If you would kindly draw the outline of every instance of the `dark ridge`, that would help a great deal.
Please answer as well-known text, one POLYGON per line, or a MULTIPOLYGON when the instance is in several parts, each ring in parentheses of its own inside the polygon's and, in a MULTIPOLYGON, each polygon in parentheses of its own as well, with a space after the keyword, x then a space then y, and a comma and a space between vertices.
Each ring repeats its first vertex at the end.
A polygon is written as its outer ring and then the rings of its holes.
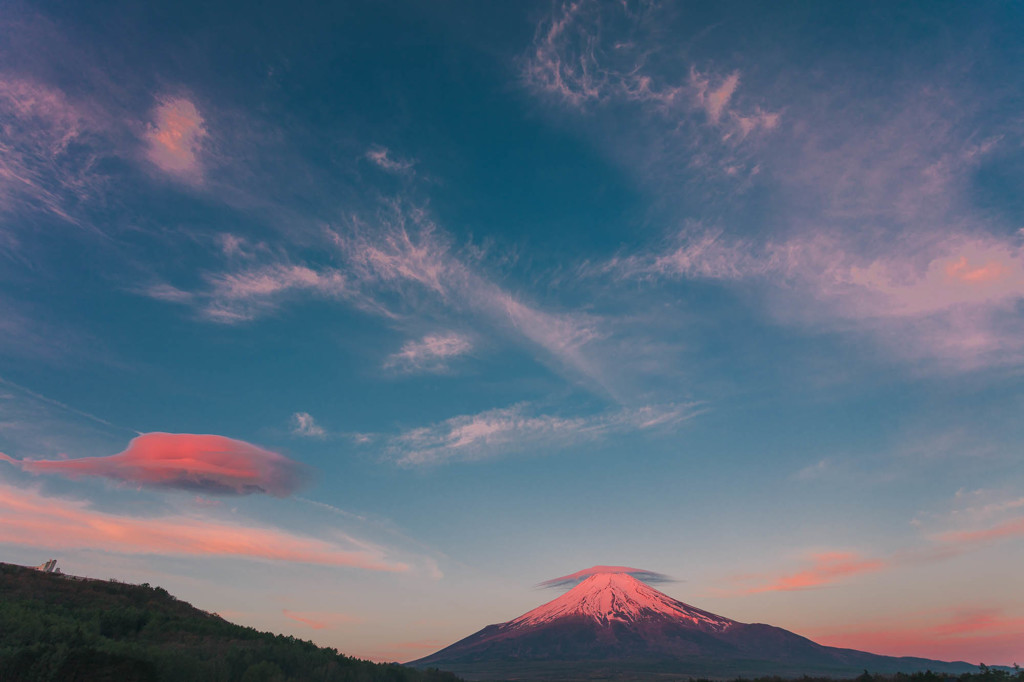
POLYGON ((377 664, 340 654, 337 650, 288 636, 277 635, 234 624, 177 599, 160 587, 80 578, 0 563, 0 679, 4 682, 306 682, 460 682, 454 674, 431 669, 418 670, 397 664, 377 664))

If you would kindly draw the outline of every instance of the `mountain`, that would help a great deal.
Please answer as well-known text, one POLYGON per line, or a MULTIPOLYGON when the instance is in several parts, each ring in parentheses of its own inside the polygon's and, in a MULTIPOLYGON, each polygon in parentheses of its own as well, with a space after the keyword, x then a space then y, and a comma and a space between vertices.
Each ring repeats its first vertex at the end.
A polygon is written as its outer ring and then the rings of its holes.
POLYGON ((950 663, 925 659, 888 657, 854 650, 823 646, 789 631, 768 625, 742 623, 704 611, 672 598, 625 572, 594 572, 563 595, 511 621, 490 626, 427 657, 409 663, 414 666, 438 666, 469 679, 632 679, 698 676, 721 678, 766 675, 790 676, 815 675, 850 677, 864 672, 910 672, 929 669, 938 672, 959 673, 977 670, 976 666, 961 662, 950 663))
POLYGON ((236 625, 177 599, 162 588, 80 578, 0 563, 0 679, 4 682, 38 682, 50 680, 64 682, 275 682, 315 680, 319 682, 459 682, 454 675, 431 670, 422 671, 394 664, 377 664, 345 656, 309 642, 236 625))

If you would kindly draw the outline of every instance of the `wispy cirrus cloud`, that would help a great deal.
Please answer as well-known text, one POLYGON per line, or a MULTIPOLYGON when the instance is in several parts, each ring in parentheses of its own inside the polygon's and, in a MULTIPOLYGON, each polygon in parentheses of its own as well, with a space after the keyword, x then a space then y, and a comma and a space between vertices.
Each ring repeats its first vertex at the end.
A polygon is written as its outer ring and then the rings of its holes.
POLYGON ((346 234, 333 233, 334 242, 364 287, 373 287, 377 294, 398 295, 403 304, 422 304, 424 294, 448 312, 468 314, 495 331, 544 351, 542 358, 605 391, 610 391, 605 368, 587 346, 603 336, 602 321, 595 315, 576 312, 548 312, 500 286, 473 265, 471 260, 456 253, 447 237, 420 209, 395 213, 393 206, 374 233, 358 227, 346 234))
POLYGON ((345 273, 333 268, 319 268, 283 262, 264 264, 248 264, 237 270, 207 274, 207 288, 189 292, 165 283, 159 283, 144 290, 151 297, 171 302, 197 305, 200 315, 212 321, 228 324, 247 322, 276 310, 280 305, 301 295, 312 295, 320 298, 350 300, 356 296, 345 273))
POLYGON ((704 212, 709 228, 695 228, 692 222, 657 247, 612 259, 620 274, 647 279, 704 279, 749 291, 753 282, 777 320, 811 329, 870 336, 878 348, 919 364, 961 370, 1024 362, 1024 322, 1019 310, 1023 289, 1020 227, 972 204, 973 176, 992 159, 1014 154, 1023 134, 1018 120, 990 114, 1007 106, 1006 93, 976 90, 963 63, 929 64, 893 82, 880 83, 876 71, 851 72, 844 85, 823 96, 813 87, 821 73, 746 75, 739 66, 698 62, 676 41, 664 41, 665 7, 657 3, 609 4, 583 1, 559 4, 540 24, 522 63, 524 82, 532 92, 588 114, 587 125, 600 132, 600 144, 626 164, 667 205, 673 205, 681 187, 687 187, 685 209, 665 218, 678 224, 692 221, 693 211, 704 212), (751 186, 772 193, 770 209, 744 199, 751 186))
POLYGON ((376 571, 402 572, 409 570, 409 565, 389 560, 381 549, 342 536, 335 542, 290 533, 274 528, 225 522, 215 519, 192 516, 169 516, 138 518, 97 511, 83 502, 44 496, 37 491, 20 489, 0 482, 0 542, 25 546, 67 550, 84 549, 126 554, 146 554, 168 556, 231 557, 335 566, 345 566, 376 571))
POLYGON ((931 234, 923 243, 902 246, 901 251, 867 249, 850 238, 826 235, 798 236, 782 242, 759 242, 725 237, 722 233, 689 226, 658 250, 614 259, 603 267, 621 277, 716 280, 726 283, 756 282, 775 288, 771 299, 776 313, 789 320, 811 325, 844 328, 857 321, 887 347, 902 346, 902 353, 944 362, 949 366, 970 368, 982 365, 1019 361, 1024 353, 1024 322, 1017 309, 1024 296, 1024 234, 1011 237, 966 233, 931 234))
POLYGON ((318 425, 311 414, 304 412, 297 412, 292 415, 291 422, 292 426, 290 431, 295 435, 310 438, 323 438, 327 435, 326 431, 322 426, 318 425))
POLYGON ((830 235, 798 237, 781 242, 760 242, 731 238, 718 231, 693 224, 673 235, 661 248, 649 252, 613 259, 603 267, 620 277, 737 280, 765 279, 799 287, 839 305, 836 314, 852 317, 914 317, 940 313, 965 304, 976 306, 1002 305, 1024 297, 1024 234, 1011 238, 969 233, 937 235, 908 253, 869 252, 852 240, 830 235))
POLYGON ((634 6, 623 3, 610 4, 586 0, 562 3, 537 26, 533 42, 521 60, 523 82, 534 92, 550 96, 577 109, 595 105, 633 104, 642 107, 653 119, 706 125, 718 132, 718 142, 739 142, 756 131, 770 131, 778 125, 782 114, 764 110, 758 104, 739 103, 740 72, 735 70, 722 74, 702 70, 671 52, 672 46, 656 39, 662 9, 656 3, 634 6))
POLYGON ((201 182, 203 174, 201 156, 203 139, 209 135, 204 125, 205 121, 193 102, 183 97, 166 97, 161 99, 151 115, 153 119, 145 134, 147 158, 160 169, 174 177, 192 182, 201 182))
MULTIPOLYGON (((0 292, 0 351, 10 356, 29 357, 55 362, 61 362, 71 358, 91 357, 95 360, 102 356, 102 351, 97 346, 96 340, 82 330, 69 327, 59 316, 53 317, 40 310, 23 296, 7 296, 0 292)), ((11 237, 8 242, 0 235, 0 253, 9 248, 13 259, 25 262, 24 253, 14 253, 20 251, 20 245, 16 234, 17 226, 9 230, 0 229, 0 233, 11 237)))
POLYGON ((797 480, 806 481, 817 479, 827 475, 834 469, 834 464, 828 459, 821 459, 816 462, 805 466, 796 471, 791 477, 797 480))
MULTIPOLYGON (((348 227, 325 229, 327 255, 344 260, 341 266, 308 265, 279 254, 229 261, 225 270, 205 273, 203 286, 188 290, 163 281, 140 290, 142 294, 168 302, 193 306, 201 316, 218 323, 240 324, 274 312, 282 305, 310 296, 337 301, 372 315, 394 321, 396 325, 415 320, 417 326, 453 318, 468 318, 484 329, 540 351, 540 359, 604 392, 611 392, 602 362, 587 346, 605 336, 601 318, 589 312, 549 312, 497 284, 470 255, 457 251, 448 235, 434 224, 424 210, 390 203, 370 219, 353 217, 348 227)), ((422 340, 393 356, 394 367, 411 360, 443 359, 439 354, 468 351, 468 336, 462 342, 451 337, 422 340)))
POLYGON ((419 372, 443 372, 448 370, 450 360, 466 354, 472 350, 473 344, 467 336, 453 332, 441 334, 429 334, 418 340, 410 340, 403 344, 400 350, 385 359, 384 368, 408 373, 419 372))
POLYGON ((566 416, 538 413, 532 406, 524 404, 489 410, 471 415, 460 415, 427 427, 415 428, 389 438, 385 447, 387 454, 401 466, 430 466, 454 462, 483 460, 528 450, 536 452, 602 439, 614 434, 676 425, 694 417, 703 410, 697 403, 677 405, 662 405, 622 409, 585 416, 566 416))
POLYGON ((105 176, 96 167, 99 160, 110 151, 100 135, 100 127, 83 107, 72 102, 61 90, 30 79, 0 72, 0 112, 5 122, 0 128, 0 212, 10 212, 18 209, 41 210, 77 224, 76 209, 81 203, 96 195, 106 184, 105 176))
POLYGON ((592 49, 586 44, 581 48, 573 49, 571 55, 566 54, 567 49, 572 49, 571 32, 583 13, 590 8, 581 2, 563 4, 545 21, 538 25, 532 46, 524 59, 523 76, 528 85, 541 91, 556 95, 577 106, 588 100, 601 97, 606 75, 598 63, 592 49))
POLYGON ((409 209, 392 202, 370 220, 356 217, 348 229, 328 231, 329 236, 335 248, 344 258, 357 279, 364 286, 407 293, 409 285, 420 288, 446 299, 460 293, 472 277, 471 269, 455 253, 450 238, 435 225, 421 208, 409 209))
POLYGON ((392 153, 387 147, 379 146, 373 146, 365 153, 365 158, 380 168, 388 172, 396 174, 405 174, 412 173, 415 162, 410 160, 396 157, 392 153))
POLYGON ((996 489, 981 488, 972 490, 966 489, 957 490, 950 503, 950 507, 945 515, 924 515, 925 518, 914 518, 914 525, 921 527, 925 525, 928 519, 947 525, 974 527, 987 525, 1005 520, 1019 509, 1024 509, 1024 497, 1018 492, 996 489))
POLYGON ((734 581, 743 585, 731 591, 732 594, 747 595, 769 592, 801 590, 824 587, 853 576, 879 571, 886 567, 886 563, 881 559, 865 557, 855 552, 843 551, 813 552, 808 559, 809 566, 798 571, 778 574, 764 574, 735 576, 734 581))
POLYGON ((141 435, 133 439, 123 452, 110 456, 52 460, 17 460, 0 453, 0 458, 28 473, 69 477, 94 476, 138 486, 173 488, 216 494, 249 494, 258 492, 283 497, 298 489, 304 477, 304 469, 300 464, 281 455, 242 441, 215 435, 177 434, 155 432, 141 435))
POLYGON ((691 66, 689 77, 690 95, 693 102, 705 113, 708 122, 713 126, 721 128, 723 132, 722 141, 734 140, 741 141, 749 135, 757 131, 769 131, 777 127, 781 118, 781 113, 766 111, 757 105, 741 113, 737 108, 730 107, 741 81, 739 71, 734 71, 723 77, 718 77, 716 81, 714 76, 701 72, 691 66))
POLYGON ((989 527, 967 530, 949 531, 940 535, 937 539, 943 543, 960 547, 985 543, 1011 537, 1024 536, 1024 516, 1020 516, 989 527))
POLYGON ((725 77, 716 87, 711 87, 709 80, 695 71, 691 71, 691 82, 696 86, 696 99, 711 123, 718 124, 721 120, 723 112, 727 110, 728 105, 739 84, 739 72, 734 72, 725 77))
POLYGON ((490 410, 479 414, 454 417, 433 426, 413 429, 392 438, 387 449, 399 464, 407 466, 435 465, 455 461, 469 461, 494 457, 505 451, 514 451, 542 443, 563 442, 590 434, 599 426, 583 418, 565 418, 552 415, 528 415, 523 407, 516 407, 490 410))
POLYGON ((951 554, 961 553, 1024 535, 1024 497, 1017 491, 978 489, 979 490, 958 490, 951 502, 951 508, 945 513, 920 515, 913 520, 914 525, 921 529, 935 544, 951 554))

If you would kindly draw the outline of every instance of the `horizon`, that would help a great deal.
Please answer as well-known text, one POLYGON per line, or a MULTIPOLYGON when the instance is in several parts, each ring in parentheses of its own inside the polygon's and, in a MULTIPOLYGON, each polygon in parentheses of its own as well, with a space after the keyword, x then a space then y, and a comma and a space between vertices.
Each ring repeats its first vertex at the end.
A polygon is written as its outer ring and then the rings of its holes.
MULTIPOLYGON (((601 621, 643 619, 642 609, 652 609, 659 615, 683 616, 687 621, 697 618, 705 625, 715 628, 743 624, 718 615, 693 609, 693 605, 683 603, 665 594, 636 574, 652 577, 654 582, 675 582, 663 575, 640 569, 616 566, 595 566, 564 577, 546 581, 534 587, 561 590, 561 594, 504 623, 489 624, 475 635, 482 635, 495 625, 529 628, 551 623, 553 619, 569 614, 564 611, 568 605, 574 613, 581 613, 601 621), (614 612, 596 610, 592 600, 596 592, 630 590, 637 583, 654 591, 655 597, 635 593, 624 597, 629 603, 618 605, 614 612), (577 594, 575 603, 565 601, 586 584, 591 584, 591 591, 577 594), (600 578, 617 575, 625 576, 627 580, 601 583, 600 578), (668 605, 663 601, 662 597, 669 600, 668 605), (567 582, 565 578, 576 578, 567 582), (556 607, 554 612, 549 607, 556 607)), ((137 587, 164 589, 147 583, 138 584, 126 583, 116 578, 105 579, 64 573, 54 558, 38 566, 26 566, 0 562, 0 566, 13 566, 20 569, 36 571, 78 581, 107 582, 137 587)), ((224 619, 222 614, 207 611, 194 604, 189 604, 201 612, 224 619)), ((1008 670, 1020 670, 1015 662, 1012 666, 995 666, 1008 670)), ((419 662, 414 660, 398 663, 411 666, 419 662)), ((987 667, 983 662, 978 665, 983 669, 987 667)), ((965 663, 961 661, 948 661, 955 663, 965 663)), ((387 664, 393 661, 380 661, 387 664)))
POLYGON ((542 597, 598 568, 622 569, 675 599, 744 623, 769 623, 827 645, 883 654, 1002 665, 1024 662, 1024 418, 1024 80, 1024 5, 1017 3, 694 3, 637 2, 411 3, 398 0, 278 7, 199 3, 0 2, 0 561, 33 566, 54 555, 66 573, 152 584, 236 623, 304 638, 371 661, 412 661, 536 607, 542 597))

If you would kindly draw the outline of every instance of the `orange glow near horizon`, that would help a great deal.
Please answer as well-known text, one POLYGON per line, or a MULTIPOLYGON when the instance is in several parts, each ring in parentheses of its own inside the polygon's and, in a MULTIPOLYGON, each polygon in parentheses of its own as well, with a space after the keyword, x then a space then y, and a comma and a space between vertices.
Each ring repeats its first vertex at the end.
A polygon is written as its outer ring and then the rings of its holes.
POLYGON ((0 542, 25 546, 70 549, 87 549, 129 554, 178 555, 235 557, 361 568, 371 570, 399 572, 409 570, 407 565, 387 560, 376 550, 363 546, 353 550, 319 539, 291 534, 274 528, 238 525, 198 517, 172 516, 153 518, 132 518, 88 509, 85 503, 45 497, 37 492, 0 484, 0 542))
POLYGON ((963 609, 946 614, 944 623, 932 624, 916 619, 901 623, 882 623, 857 625, 837 630, 804 633, 820 644, 862 650, 885 655, 902 656, 915 656, 943 660, 958 658, 975 664, 983 662, 998 665, 1010 665, 1019 653, 1020 642, 1024 640, 1024 618, 1007 617, 999 609, 963 609))

